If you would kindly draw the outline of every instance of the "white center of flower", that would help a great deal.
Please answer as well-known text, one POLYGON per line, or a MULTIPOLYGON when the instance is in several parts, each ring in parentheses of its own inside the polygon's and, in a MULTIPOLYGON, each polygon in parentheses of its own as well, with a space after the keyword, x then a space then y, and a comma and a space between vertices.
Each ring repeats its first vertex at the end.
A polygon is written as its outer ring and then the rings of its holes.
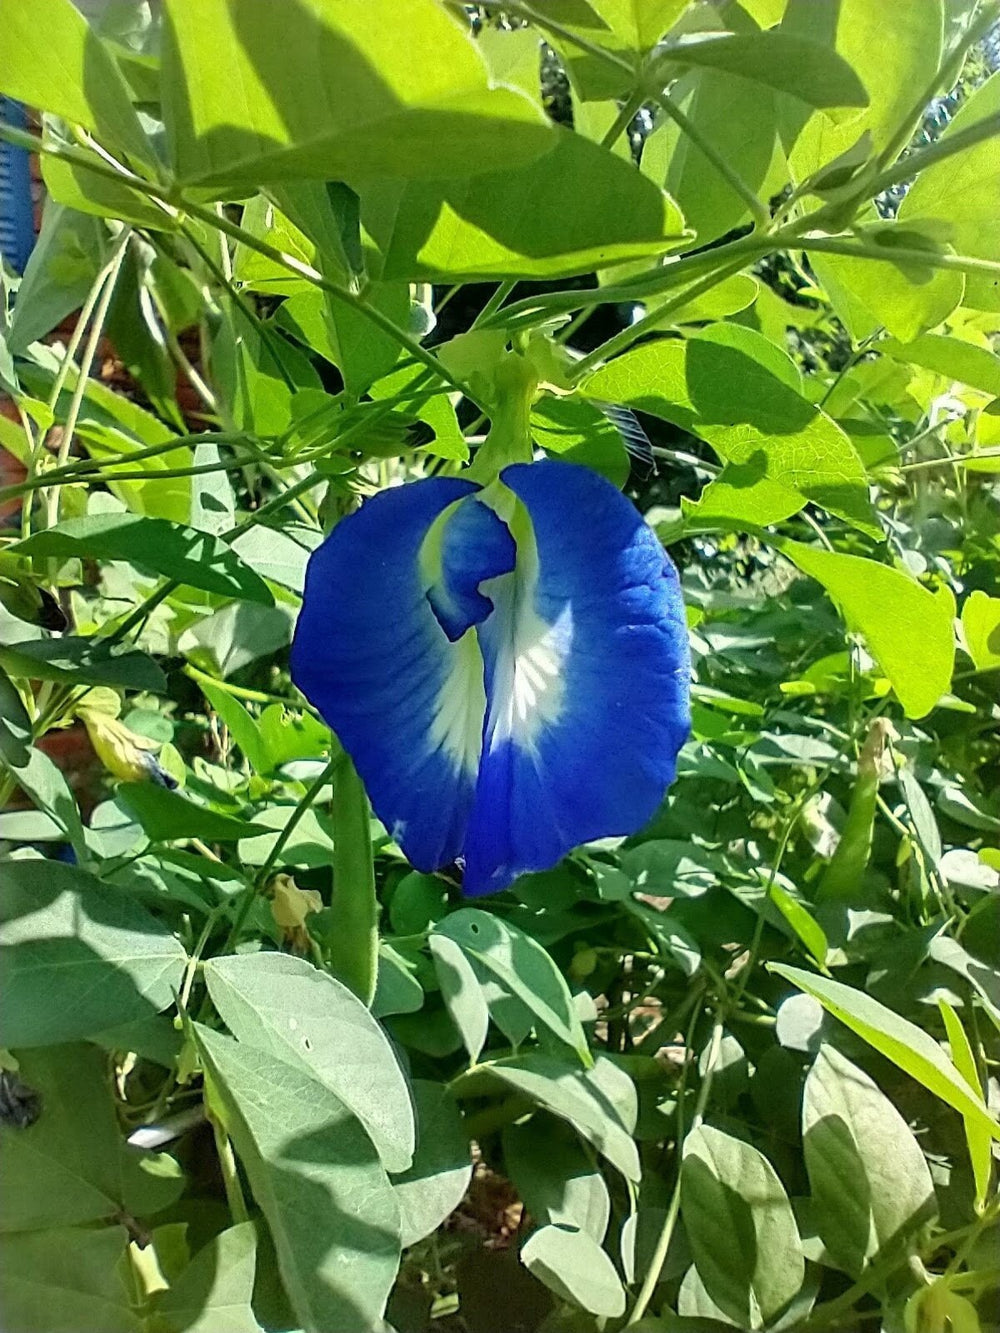
POLYGON ((431 729, 431 739, 434 749, 442 749, 453 759, 456 771, 476 772, 480 760, 486 703, 483 660, 474 628, 469 630, 451 647, 449 671, 437 695, 431 729))

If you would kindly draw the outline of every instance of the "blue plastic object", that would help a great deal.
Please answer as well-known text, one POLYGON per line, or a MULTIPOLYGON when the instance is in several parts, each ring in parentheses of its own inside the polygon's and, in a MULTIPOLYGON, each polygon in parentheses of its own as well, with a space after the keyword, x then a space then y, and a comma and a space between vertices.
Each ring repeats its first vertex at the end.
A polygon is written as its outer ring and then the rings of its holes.
MULTIPOLYGON (((28 151, 0 140, 0 254, 17 273, 22 273, 34 244, 33 214, 28 151)), ((0 95, 0 119, 15 126, 24 127, 26 123, 24 109, 21 104, 0 95)))

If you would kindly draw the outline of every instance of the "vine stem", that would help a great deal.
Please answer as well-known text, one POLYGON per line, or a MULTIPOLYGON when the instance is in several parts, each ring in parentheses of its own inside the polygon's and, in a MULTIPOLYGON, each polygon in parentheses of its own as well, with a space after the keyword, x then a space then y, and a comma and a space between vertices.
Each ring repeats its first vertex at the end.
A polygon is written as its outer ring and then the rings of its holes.
MULTIPOLYGON (((63 426, 63 433, 57 456, 57 467, 66 467, 80 411, 106 318, 111 304, 118 275, 124 260, 131 234, 130 228, 124 228, 117 239, 112 255, 102 271, 103 276, 100 295, 94 307, 93 315, 66 421, 63 426)), ((46 519, 48 528, 58 523, 61 492, 58 483, 46 496, 46 519)))
POLYGON ((711 141, 705 138, 689 118, 664 90, 654 94, 655 100, 664 112, 707 159, 730 187, 745 203, 757 228, 766 227, 770 221, 770 212, 764 203, 722 156, 711 141))
MULTIPOLYGON (((675 1231, 680 1209, 682 1152, 686 1134, 680 1133, 677 1144, 677 1176, 657 1245, 635 1304, 625 1327, 630 1328, 639 1323, 644 1316, 654 1293, 675 1231)), ((724 1009, 720 1001, 713 1026, 705 1066, 692 1120, 688 1133, 702 1123, 720 1053, 724 1030, 724 1009)), ((683 1096, 678 1092, 678 1114, 682 1115, 683 1096)), ((694 1022, 688 1036, 688 1045, 690 1046, 694 1022)))
POLYGON ((214 1115, 209 1115, 228 1205, 234 1225, 248 1221, 249 1216, 239 1179, 237 1166, 232 1144, 227 1133, 214 1115))

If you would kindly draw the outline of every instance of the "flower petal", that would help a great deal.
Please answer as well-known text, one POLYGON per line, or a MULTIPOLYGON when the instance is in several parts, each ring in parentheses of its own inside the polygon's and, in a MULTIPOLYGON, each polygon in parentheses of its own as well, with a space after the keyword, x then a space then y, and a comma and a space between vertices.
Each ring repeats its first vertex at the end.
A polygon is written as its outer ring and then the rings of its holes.
POLYGON ((494 512, 478 500, 470 497, 444 512, 433 525, 422 548, 422 562, 429 576, 430 585, 427 595, 438 621, 452 641, 458 640, 469 628, 485 619, 493 609, 493 602, 478 590, 483 579, 513 571, 516 558, 516 547, 508 528, 494 512))
POLYGON ((473 895, 501 890, 522 872, 549 868, 573 847, 599 837, 632 833, 651 818, 674 776, 676 756, 689 731, 689 662, 686 623, 676 572, 657 539, 630 502, 609 483, 587 469, 560 461, 508 466, 500 479, 520 500, 530 519, 530 533, 516 516, 510 523, 518 542, 517 572, 486 586, 497 610, 477 628, 486 668, 488 710, 479 777, 465 841, 465 892, 473 895))
POLYGON ((292 675, 296 684, 318 708, 353 759, 377 814, 416 868, 430 872, 455 859, 460 853, 480 755, 485 704, 483 663, 473 629, 452 644, 430 606, 420 563, 421 548, 434 521, 451 505, 479 488, 459 479, 434 478, 381 492, 340 523, 309 560, 303 604, 292 647, 292 675))

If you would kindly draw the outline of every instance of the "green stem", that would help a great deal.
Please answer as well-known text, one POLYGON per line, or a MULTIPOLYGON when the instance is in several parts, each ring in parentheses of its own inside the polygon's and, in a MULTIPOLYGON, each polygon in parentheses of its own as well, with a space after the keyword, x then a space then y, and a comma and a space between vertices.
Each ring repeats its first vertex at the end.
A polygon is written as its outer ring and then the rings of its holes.
POLYGON ((184 674, 197 683, 205 683, 222 690, 236 698, 263 704, 277 703, 286 708, 300 708, 318 717, 319 713, 306 703, 302 703, 277 695, 233 684, 227 680, 218 679, 202 671, 188 663, 182 669, 184 674))
POLYGON ((621 107, 616 118, 601 140, 601 147, 611 149, 642 107, 645 100, 644 90, 635 89, 621 107))
MULTIPOLYGON (((639 1323, 645 1314, 657 1286, 669 1249, 679 1216, 681 1192, 681 1170, 684 1134, 679 1132, 677 1144, 677 1176, 657 1245, 634 1307, 629 1317, 626 1329, 639 1323)), ((697 1128, 703 1121, 725 1030, 721 1002, 713 1026, 705 1068, 690 1129, 697 1128)), ((678 1115, 682 1114, 680 1109, 683 1101, 682 1089, 678 1089, 678 1115)), ((693 1024, 686 1044, 690 1046, 693 1024)))
POLYGON ((850 257, 890 263, 909 262, 936 269, 1000 277, 1000 262, 962 255, 955 255, 906 247, 882 247, 861 242, 846 237, 801 235, 795 240, 795 247, 803 250, 844 255, 850 257))
POLYGON ((228 1205, 234 1225, 248 1221, 249 1216, 239 1179, 235 1156, 229 1136, 214 1116, 209 1116, 213 1131, 215 1145, 217 1153, 228 1205))
POLYGON ((348 306, 407 349, 413 357, 432 369, 439 378, 475 403, 475 399, 464 384, 455 379, 443 364, 414 337, 396 325, 381 311, 353 292, 327 278, 314 267, 254 236, 212 208, 185 197, 178 197, 175 190, 123 170, 118 170, 94 161, 91 155, 66 145, 52 143, 0 121, 0 136, 31 151, 67 160, 83 170, 128 186, 142 194, 165 202, 177 217, 186 214, 227 235, 327 293, 340 303, 348 306))
POLYGON ((504 281, 499 284, 470 326, 470 331, 478 328, 486 321, 499 311, 504 302, 511 293, 516 285, 516 281, 504 281))
POLYGON ((720 267, 674 297, 651 310, 634 324, 620 331, 579 361, 574 368, 574 380, 578 381, 599 364, 608 360, 630 346, 637 340, 652 331, 670 315, 740 271, 745 265, 741 259, 720 267))
POLYGON ((770 214, 767 207, 718 151, 713 143, 702 135, 697 127, 665 92, 653 94, 659 106, 706 158, 731 188, 745 202, 756 227, 763 228, 770 223, 770 214))
POLYGON ((333 818, 334 853, 333 876, 334 880, 327 947, 332 969, 350 987, 366 1005, 370 1005, 376 989, 378 960, 378 902, 376 896, 368 798, 352 761, 346 755, 334 781, 333 818))
POLYGON ((895 160, 912 138, 915 128, 919 126, 928 106, 938 91, 950 89, 959 76, 967 54, 989 31, 997 19, 998 8, 994 0, 975 17, 954 49, 925 86, 921 88, 909 114, 901 123, 880 156, 880 165, 884 167, 895 160))
POLYGON ((993 137, 1000 133, 1000 113, 995 113, 961 130, 951 133, 922 149, 915 151, 888 167, 866 186, 866 197, 877 195, 896 184, 911 178, 930 167, 982 141, 993 137))
MULTIPOLYGON (((116 280, 124 259, 131 234, 130 229, 124 228, 120 235, 110 258, 99 276, 97 284, 100 294, 93 307, 93 318, 78 373, 78 377, 71 400, 57 456, 57 467, 66 467, 90 373, 113 295, 116 280)), ((52 527, 59 521, 60 489, 58 482, 46 493, 46 526, 52 527)))
POLYGON ((252 882, 244 889, 236 910, 233 922, 221 953, 226 954, 231 952, 238 941, 253 902, 266 886, 270 876, 293 832, 316 800, 323 786, 328 783, 343 758, 339 752, 324 768, 308 789, 299 805, 292 814, 288 822, 280 832, 271 851, 252 882))

